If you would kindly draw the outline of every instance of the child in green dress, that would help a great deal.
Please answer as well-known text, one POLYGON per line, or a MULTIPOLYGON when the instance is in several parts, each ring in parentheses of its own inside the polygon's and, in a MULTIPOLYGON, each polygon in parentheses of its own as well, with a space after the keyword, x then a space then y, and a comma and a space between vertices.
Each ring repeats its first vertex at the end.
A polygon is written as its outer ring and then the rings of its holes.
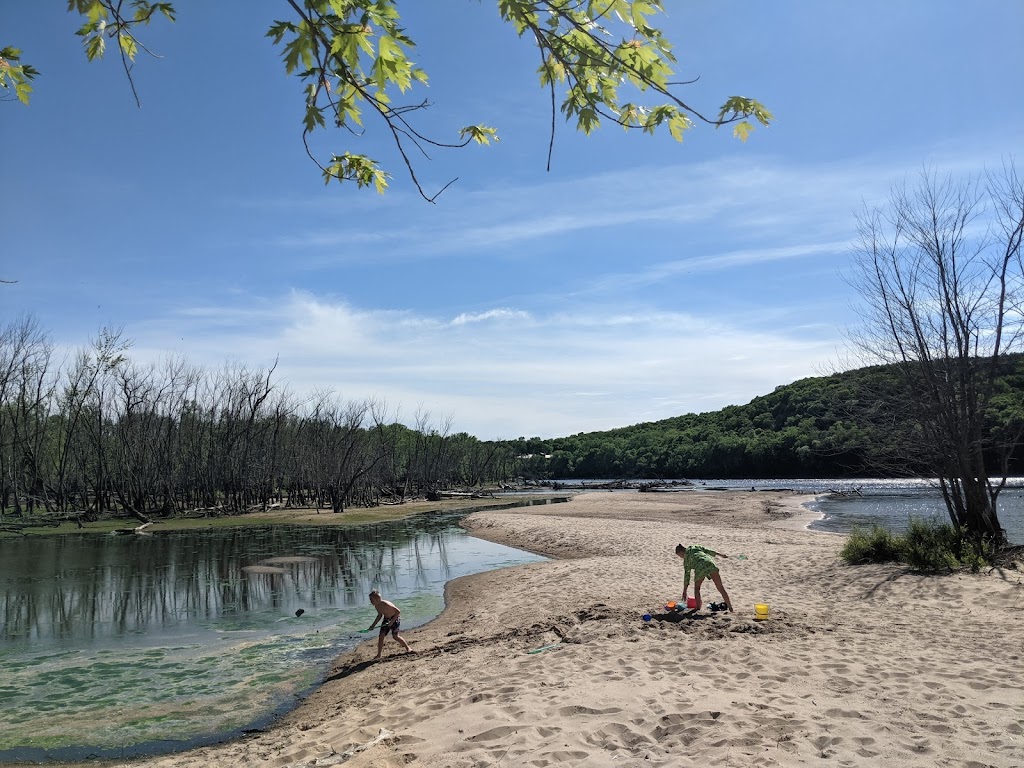
POLYGON ((682 544, 677 544, 675 551, 677 556, 683 558, 684 578, 683 605, 687 604, 687 596, 691 570, 695 578, 694 593, 696 604, 695 610, 699 610, 702 606, 701 587, 705 578, 710 578, 713 582, 722 596, 729 611, 733 613, 733 607, 729 596, 724 586, 717 566, 713 558, 718 556, 728 557, 725 553, 720 553, 698 545, 693 545, 686 547, 682 544))

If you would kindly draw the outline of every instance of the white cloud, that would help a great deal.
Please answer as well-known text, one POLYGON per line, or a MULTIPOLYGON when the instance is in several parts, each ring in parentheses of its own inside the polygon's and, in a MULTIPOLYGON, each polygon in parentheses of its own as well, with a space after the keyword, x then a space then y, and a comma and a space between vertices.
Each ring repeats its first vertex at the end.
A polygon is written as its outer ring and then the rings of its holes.
POLYGON ((615 427, 744 402, 798 378, 816 375, 841 356, 841 309, 835 293, 821 295, 824 271, 836 268, 852 234, 854 210, 887 198, 890 183, 906 170, 881 158, 859 158, 848 163, 813 167, 747 157, 737 160, 599 174, 540 185, 455 191, 442 207, 404 208, 398 227, 392 210, 360 209, 361 247, 352 248, 351 226, 330 227, 323 217, 283 238, 294 247, 286 256, 290 265, 365 262, 364 281, 386 273, 369 271, 399 259, 532 257, 540 245, 567 234, 582 252, 605 258, 573 257, 567 275, 538 280, 530 273, 484 284, 461 284, 457 266, 438 279, 452 281, 446 310, 416 308, 376 309, 371 304, 395 299, 372 289, 338 298, 317 288, 271 296, 234 295, 185 310, 130 329, 138 340, 135 355, 180 348, 195 362, 215 368, 229 357, 258 366, 279 359, 278 371, 297 392, 329 387, 350 398, 377 397, 410 413, 418 408, 453 418, 454 427, 482 437, 550 436, 615 427), (792 289, 782 302, 760 285, 747 286, 741 300, 733 296, 749 271, 792 289), (614 259, 603 239, 636 231, 637 251, 614 259), (644 235, 657 229, 659 249, 644 249, 644 235), (807 301, 792 302, 805 282, 807 301), (374 211, 388 214, 385 222, 373 222, 374 211), (679 283, 679 275, 704 275, 679 283), (772 270, 745 270, 755 264, 772 270), (355 296, 371 306, 356 306, 355 296))
POLYGON ((451 322, 452 326, 464 325, 472 323, 478 323, 493 320, 528 320, 530 317, 529 313, 518 310, 503 308, 474 313, 463 313, 454 318, 451 322))
MULTIPOLYGON (((264 310, 240 310, 237 323, 222 323, 229 312, 194 309, 182 313, 177 332, 185 335, 189 360, 209 368, 219 367, 227 357, 262 366, 279 359, 278 372, 297 393, 330 388, 349 398, 376 397, 402 409, 406 416, 419 407, 438 415, 452 415, 454 428, 486 438, 534 435, 550 436, 615 427, 743 402, 786 382, 808 375, 834 355, 834 343, 770 330, 735 326, 717 319, 670 312, 608 314, 554 312, 543 316, 506 307, 448 318, 405 311, 365 311, 343 303, 297 292, 264 304, 264 310)), ((140 332, 134 357, 159 357, 158 351, 174 347, 157 326, 140 332)))

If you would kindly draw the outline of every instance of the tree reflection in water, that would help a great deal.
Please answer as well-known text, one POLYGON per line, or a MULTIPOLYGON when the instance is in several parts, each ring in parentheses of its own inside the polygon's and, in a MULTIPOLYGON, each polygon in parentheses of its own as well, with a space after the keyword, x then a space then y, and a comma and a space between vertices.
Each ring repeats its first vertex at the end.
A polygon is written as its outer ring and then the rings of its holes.
POLYGON ((443 606, 443 586, 451 578, 542 558, 467 536, 457 525, 458 515, 433 515, 371 526, 322 528, 284 526, 128 535, 78 535, 0 540, 0 650, 6 674, 0 685, 0 760, 77 759, 91 754, 122 757, 166 751, 214 741, 289 708, 327 672, 331 658, 365 638, 354 631, 373 621, 366 594, 374 587, 401 604, 404 626, 412 627, 432 619, 443 606))
POLYGON ((394 593, 398 574, 407 573, 416 587, 436 581, 435 570, 448 578, 448 540, 462 535, 452 516, 434 516, 387 524, 346 528, 319 528, 286 526, 161 533, 150 535, 66 536, 0 540, 0 593, 5 641, 86 641, 135 634, 173 634, 223 618, 270 612, 280 614, 365 603, 365 594, 372 587, 394 593))

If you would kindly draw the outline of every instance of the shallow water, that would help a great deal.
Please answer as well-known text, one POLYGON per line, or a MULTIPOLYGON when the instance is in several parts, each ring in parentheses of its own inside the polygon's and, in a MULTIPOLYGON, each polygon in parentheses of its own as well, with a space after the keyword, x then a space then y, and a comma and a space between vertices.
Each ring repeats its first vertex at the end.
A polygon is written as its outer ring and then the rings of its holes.
MULTIPOLYGON (((0 540, 0 669, 0 761, 129 757, 181 749, 219 740, 264 724, 288 709, 320 682, 335 656, 376 634, 360 634, 376 617, 366 595, 374 587, 401 606, 403 627, 410 628, 429 621, 442 611, 444 583, 456 577, 544 558, 468 536, 456 523, 463 514, 422 516, 380 525, 340 528, 285 526, 169 533, 149 536, 65 536, 0 540)), ((401 651, 390 638, 385 652, 401 651)))

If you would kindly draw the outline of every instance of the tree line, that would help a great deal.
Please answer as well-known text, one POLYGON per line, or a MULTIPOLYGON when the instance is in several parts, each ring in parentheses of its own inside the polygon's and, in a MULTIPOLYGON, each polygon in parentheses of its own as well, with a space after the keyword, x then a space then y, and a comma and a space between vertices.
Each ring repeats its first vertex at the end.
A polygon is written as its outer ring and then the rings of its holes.
POLYGON ((382 402, 370 400, 347 401, 328 391, 299 398, 275 378, 275 365, 260 369, 233 363, 211 372, 174 358, 155 365, 132 362, 128 345, 117 332, 103 331, 89 345, 62 359, 36 321, 28 317, 0 327, 0 512, 16 516, 86 516, 112 512, 143 519, 198 510, 232 514, 276 504, 320 508, 340 512, 349 506, 371 506, 511 477, 516 463, 511 446, 452 432, 449 423, 433 424, 428 413, 417 413, 412 427, 399 423, 382 402))
MULTIPOLYGON (((684 415, 603 432, 583 433, 554 439, 520 438, 511 444, 523 459, 522 470, 526 477, 545 479, 635 478, 640 479, 882 477, 927 475, 928 467, 920 461, 920 453, 908 447, 927 439, 917 422, 910 417, 912 395, 897 364, 867 367, 828 376, 806 378, 778 388, 743 405, 732 406, 713 412, 684 415)), ((996 444, 1014 443, 1024 421, 1024 355, 1008 355, 1001 360, 997 391, 986 413, 985 433, 996 444)), ((1009 474, 1024 473, 1024 451, 1018 446, 1007 455, 993 450, 988 456, 992 470, 1002 470, 1004 460, 1009 474)))
MULTIPOLYGON (((276 380, 274 367, 256 368, 234 363, 209 372, 179 359, 144 365, 133 362, 121 334, 104 330, 87 346, 61 359, 34 319, 26 318, 0 327, 0 510, 13 517, 123 515, 143 519, 192 512, 235 514, 276 504, 339 511, 352 506, 371 506, 516 480, 621 478, 654 479, 918 476, 927 471, 909 446, 926 438, 910 414, 912 394, 898 365, 875 366, 793 382, 745 404, 606 431, 552 438, 484 441, 417 413, 412 427, 399 423, 380 401, 347 401, 327 391, 300 398, 276 380)), ((995 445, 1015 440, 1024 422, 1024 355, 1003 356, 995 395, 986 413, 986 433, 995 445)), ((1018 446, 1008 454, 992 452, 993 466, 1013 474, 1024 472, 1024 451, 1018 446)))

